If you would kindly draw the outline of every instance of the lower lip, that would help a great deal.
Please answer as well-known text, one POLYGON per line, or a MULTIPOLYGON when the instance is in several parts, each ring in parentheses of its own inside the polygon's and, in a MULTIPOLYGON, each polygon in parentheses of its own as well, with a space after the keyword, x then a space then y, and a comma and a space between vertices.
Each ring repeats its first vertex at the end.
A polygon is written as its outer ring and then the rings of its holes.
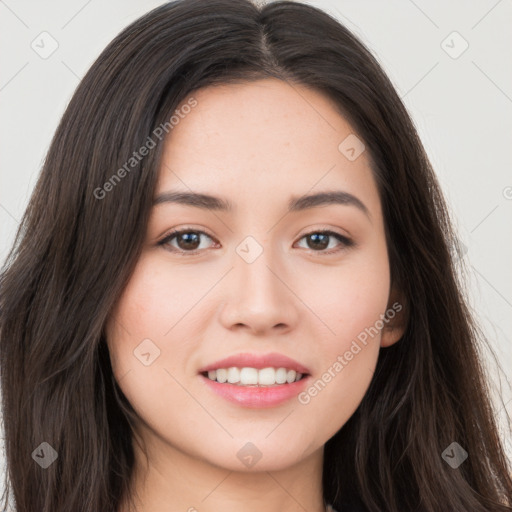
POLYGON ((297 396, 305 386, 310 376, 308 376, 292 383, 272 386, 259 387, 255 386, 241 386, 213 381, 207 377, 200 375, 212 391, 229 401, 244 407, 257 408, 265 408, 277 406, 297 396))

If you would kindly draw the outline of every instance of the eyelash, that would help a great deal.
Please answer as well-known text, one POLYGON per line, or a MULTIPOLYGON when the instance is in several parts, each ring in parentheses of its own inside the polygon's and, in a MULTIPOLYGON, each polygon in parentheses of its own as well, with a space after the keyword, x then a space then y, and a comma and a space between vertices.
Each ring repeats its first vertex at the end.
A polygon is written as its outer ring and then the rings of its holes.
MULTIPOLYGON (((199 249, 188 251, 181 250, 176 248, 168 249, 165 246, 178 235, 186 233, 193 233, 205 235, 216 242, 214 238, 204 231, 190 228, 186 228, 178 230, 174 230, 169 233, 161 240, 156 244, 171 252, 176 253, 181 256, 194 256, 201 252, 204 249, 199 249)), ((320 250, 316 251, 310 248, 309 251, 323 255, 328 255, 336 253, 355 245, 354 241, 336 232, 329 230, 316 230, 305 234, 298 240, 300 240, 314 234, 321 234, 331 236, 335 238, 340 242, 342 247, 329 250, 320 250)))

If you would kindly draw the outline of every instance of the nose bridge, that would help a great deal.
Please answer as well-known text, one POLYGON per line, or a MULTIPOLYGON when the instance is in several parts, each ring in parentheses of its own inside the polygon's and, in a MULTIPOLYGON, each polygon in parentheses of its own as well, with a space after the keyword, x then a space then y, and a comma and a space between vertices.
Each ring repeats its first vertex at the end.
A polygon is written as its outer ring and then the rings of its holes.
POLYGON ((235 270, 241 282, 246 284, 241 286, 241 290, 246 291, 254 297, 264 299, 267 303, 273 300, 276 295, 283 291, 279 289, 282 285, 276 277, 274 268, 279 266, 275 251, 270 246, 268 237, 260 243, 254 236, 248 236, 239 245, 236 250, 238 257, 235 261, 235 270))
POLYGON ((238 324, 243 324, 255 330, 262 331, 277 326, 289 326, 296 321, 296 310, 293 299, 293 295, 285 284, 286 280, 280 262, 275 250, 269 247, 270 240, 268 236, 261 243, 253 236, 247 236, 236 248, 236 254, 234 258, 234 268, 230 278, 230 291, 228 295, 223 314, 223 320, 227 326, 238 324))

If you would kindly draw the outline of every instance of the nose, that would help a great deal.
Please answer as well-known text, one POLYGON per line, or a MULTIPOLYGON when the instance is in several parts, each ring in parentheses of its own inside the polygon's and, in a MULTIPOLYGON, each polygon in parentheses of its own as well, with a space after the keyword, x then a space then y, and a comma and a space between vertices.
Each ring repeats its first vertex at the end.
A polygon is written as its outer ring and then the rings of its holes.
POLYGON ((285 269, 285 265, 272 255, 270 250, 265 249, 255 261, 248 263, 237 255, 234 259, 234 267, 227 277, 225 292, 225 299, 220 315, 221 322, 227 330, 244 330, 255 335, 264 336, 278 332, 282 334, 293 329, 298 321, 300 301, 294 293, 291 273, 285 269))

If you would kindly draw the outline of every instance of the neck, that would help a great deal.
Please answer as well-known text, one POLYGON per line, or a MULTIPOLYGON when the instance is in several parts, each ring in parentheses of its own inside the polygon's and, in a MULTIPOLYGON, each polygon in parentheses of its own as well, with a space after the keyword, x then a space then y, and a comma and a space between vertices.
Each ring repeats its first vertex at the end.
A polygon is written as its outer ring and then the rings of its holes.
POLYGON ((193 457, 162 441, 152 437, 150 443, 146 442, 150 464, 147 466, 146 460, 137 443, 133 443, 135 454, 135 467, 130 488, 135 508, 125 499, 117 512, 166 512, 170 510, 180 510, 188 512, 238 512, 242 509, 246 512, 304 512, 326 512, 326 507, 323 500, 322 481, 323 447, 291 467, 265 470, 262 463, 260 470, 235 471, 214 465, 202 458, 193 457))

